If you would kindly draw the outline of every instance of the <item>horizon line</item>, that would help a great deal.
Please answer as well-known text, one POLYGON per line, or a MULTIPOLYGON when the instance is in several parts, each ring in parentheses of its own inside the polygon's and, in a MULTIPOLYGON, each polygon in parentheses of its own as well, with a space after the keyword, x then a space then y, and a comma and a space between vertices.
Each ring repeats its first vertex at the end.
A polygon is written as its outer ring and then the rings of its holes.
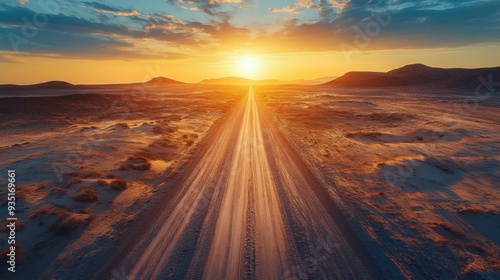
POLYGON ((61 82, 70 84, 74 86, 94 86, 117 85, 142 84, 150 82, 155 79, 160 78, 169 79, 173 81, 188 85, 194 85, 201 84, 205 81, 228 79, 232 78, 235 79, 242 79, 257 82, 263 82, 270 81, 283 82, 283 83, 300 81, 309 82, 322 79, 331 78, 335 79, 343 76, 351 72, 362 72, 385 73, 408 66, 415 65, 422 65, 430 68, 445 69, 483 69, 500 67, 500 65, 492 66, 484 66, 471 68, 463 67, 444 67, 432 66, 421 63, 414 63, 410 64, 407 64, 396 68, 390 69, 384 72, 380 71, 354 70, 348 71, 340 75, 325 76, 308 79, 291 79, 283 80, 275 78, 268 78, 260 79, 250 78, 243 76, 226 76, 205 78, 197 82, 188 82, 173 78, 164 76, 160 76, 152 77, 145 81, 131 81, 115 82, 91 83, 93 82, 85 83, 77 83, 66 80, 59 80, 57 79, 34 82, 23 84, 18 84, 10 83, 0 84, 2 86, 31 86, 54 82, 61 82))

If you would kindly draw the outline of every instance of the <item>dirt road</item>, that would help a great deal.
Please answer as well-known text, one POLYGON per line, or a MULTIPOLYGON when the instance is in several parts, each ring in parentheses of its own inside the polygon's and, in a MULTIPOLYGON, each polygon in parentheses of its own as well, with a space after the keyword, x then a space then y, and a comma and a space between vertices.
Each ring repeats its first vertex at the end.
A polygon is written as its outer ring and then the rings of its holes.
POLYGON ((377 274, 375 266, 332 201, 299 156, 280 134, 266 110, 260 104, 251 87, 248 94, 209 138, 210 143, 196 158, 184 179, 179 183, 178 190, 170 200, 166 201, 161 213, 141 235, 140 240, 115 263, 114 271, 125 271, 129 279, 201 279, 372 279, 377 274))

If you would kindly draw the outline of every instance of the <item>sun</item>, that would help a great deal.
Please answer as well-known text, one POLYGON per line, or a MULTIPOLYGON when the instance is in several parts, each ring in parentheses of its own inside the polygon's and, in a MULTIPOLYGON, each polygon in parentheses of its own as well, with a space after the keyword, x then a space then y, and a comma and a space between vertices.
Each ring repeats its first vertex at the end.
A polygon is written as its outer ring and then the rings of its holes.
POLYGON ((258 60, 256 57, 250 56, 242 56, 238 59, 238 63, 239 71, 244 75, 249 76, 253 76, 258 72, 259 64, 258 60))

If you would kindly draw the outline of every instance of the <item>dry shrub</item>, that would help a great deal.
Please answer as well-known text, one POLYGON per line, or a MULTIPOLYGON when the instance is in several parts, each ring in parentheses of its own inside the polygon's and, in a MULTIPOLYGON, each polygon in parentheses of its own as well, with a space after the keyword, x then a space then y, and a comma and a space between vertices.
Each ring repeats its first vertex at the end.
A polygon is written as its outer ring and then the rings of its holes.
POLYGON ((120 163, 119 170, 120 170, 124 171, 129 169, 129 165, 124 163, 122 163, 121 165, 120 163))
POLYGON ((434 223, 435 226, 443 228, 446 231, 456 236, 465 236, 465 232, 460 228, 456 225, 446 221, 439 221, 434 223))
POLYGON ((98 201, 99 198, 95 190, 87 186, 82 186, 81 188, 80 186, 79 192, 75 195, 73 197, 74 200, 82 202, 93 202, 98 201))
POLYGON ((71 188, 75 183, 79 183, 82 182, 81 178, 76 177, 72 177, 66 182, 65 187, 67 188, 71 188))
POLYGON ((120 126, 124 128, 128 129, 131 127, 126 123, 117 123, 116 126, 120 126))
POLYGON ((62 217, 57 221, 52 224, 49 228, 55 231, 56 233, 61 234, 66 234, 79 227, 83 224, 89 222, 90 218, 88 214, 78 214, 72 213, 62 217))
POLYGON ((98 185, 107 186, 108 184, 108 182, 104 180, 100 179, 95 183, 98 185))
POLYGON ((194 144, 194 140, 190 139, 186 141, 186 145, 188 146, 192 146, 194 144))
POLYGON ((149 170, 151 167, 151 163, 146 160, 148 159, 141 157, 136 157, 138 156, 129 158, 128 162, 128 166, 133 169, 136 170, 149 170))
POLYGON ((43 205, 37 209, 30 212, 30 216, 49 215, 63 216, 70 211, 67 209, 62 207, 51 205, 45 204, 47 205, 43 205))
POLYGON ((116 175, 112 173, 107 173, 105 176, 105 178, 110 179, 117 179, 120 178, 116 175))
POLYGON ((44 205, 30 213, 30 216, 56 216, 59 218, 53 223, 48 227, 53 230, 59 234, 65 234, 85 223, 89 221, 90 217, 88 213, 84 213, 80 214, 76 213, 72 213, 69 209, 58 206, 50 205, 44 205))
MULTIPOLYGON (((149 159, 156 159, 156 153, 147 149, 142 150, 138 151, 134 154, 134 155, 128 158, 128 161, 146 161, 149 159)), ((150 146, 153 145, 152 143, 150 146)))
POLYGON ((126 189, 127 187, 127 182, 123 179, 116 179, 111 183, 111 187, 116 190, 122 191, 126 189))
POLYGON ((153 132, 159 134, 166 134, 175 132, 175 130, 173 128, 161 126, 159 125, 157 125, 152 128, 153 132))

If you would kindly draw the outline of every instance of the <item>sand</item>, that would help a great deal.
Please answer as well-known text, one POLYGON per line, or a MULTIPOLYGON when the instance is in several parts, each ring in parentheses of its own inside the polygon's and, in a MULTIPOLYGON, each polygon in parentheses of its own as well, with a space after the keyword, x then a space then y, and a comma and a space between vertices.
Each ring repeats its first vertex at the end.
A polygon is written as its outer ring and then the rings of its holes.
MULTIPOLYGON (((215 276, 281 274, 284 270, 287 277, 322 277, 333 271, 340 277, 354 262, 341 263, 341 258, 328 254, 314 257, 314 249, 330 243, 327 252, 340 249, 352 252, 352 259, 360 258, 360 252, 366 249, 378 270, 411 279, 451 278, 492 279, 500 275, 500 208, 499 204, 500 150, 500 100, 496 94, 478 101, 471 92, 397 89, 356 90, 321 87, 255 87, 256 107, 262 112, 257 120, 234 124, 234 134, 249 133, 231 154, 237 155, 246 150, 254 153, 231 161, 262 182, 261 191, 254 194, 261 204, 209 198, 218 205, 208 212, 206 195, 194 201, 192 207, 213 220, 194 219, 205 233, 215 230, 217 234, 190 234, 188 227, 164 242, 144 243, 141 248, 164 246, 169 260, 160 259, 165 266, 124 265, 121 259, 108 258, 112 252, 130 247, 126 242, 147 236, 154 240, 151 230, 160 226, 145 218, 156 209, 176 209, 176 201, 196 196, 196 191, 211 186, 199 179, 195 189, 183 183, 190 176, 196 176, 191 165, 201 162, 218 169, 212 160, 225 158, 219 155, 201 161, 201 155, 218 143, 214 137, 218 130, 247 95, 248 87, 233 87, 182 85, 157 89, 145 95, 127 87, 48 92, 25 92, 23 97, 0 98, 0 175, 15 168, 18 179, 18 218, 24 227, 17 232, 22 248, 18 277, 25 279, 93 275, 102 267, 112 268, 105 275, 117 279, 127 279, 131 274, 146 271, 156 277, 180 268, 187 275, 211 275, 215 276), (258 232, 276 241, 270 244, 249 233, 228 237, 227 223, 244 224, 245 217, 240 206, 251 204, 261 210, 258 232), (230 237, 242 246, 221 253, 209 251, 209 244, 223 244, 230 237), (315 234, 336 229, 343 233, 333 243, 317 238, 315 234), (212 268, 226 264, 224 258, 234 264, 224 273, 201 265, 209 259, 212 268), (175 188, 184 189, 193 196, 173 196, 175 188), (250 172, 257 162, 264 172, 256 174, 250 172), (289 167, 285 163, 295 158, 301 165, 289 167), (307 271, 307 266, 311 260, 320 264, 307 271), (280 201, 280 207, 265 205, 270 201, 280 201), (338 218, 329 222, 324 210, 338 218), (273 245, 283 253, 270 254, 273 245), (183 259, 183 252, 190 252, 191 259, 183 259), (167 246, 171 240, 179 241, 172 248, 167 246), (175 259, 189 263, 176 266, 175 259), (311 187, 300 189, 315 179, 311 187), (256 258, 248 258, 254 248, 256 258), (330 264, 340 265, 336 271, 330 264)), ((229 174, 228 181, 248 182, 244 178, 229 174)), ((134 254, 145 263, 152 254, 144 256, 143 251, 134 254)), ((7 213, 5 201, 0 208, 2 220, 7 213)), ((176 221, 175 215, 167 213, 164 221, 176 221)), ((7 176, 0 176, 0 184, 5 184, 7 176)), ((206 191, 212 195, 218 185, 206 191)), ((220 154, 229 151, 222 146, 220 154)), ((7 232, 0 232, 3 241, 7 232)), ((234 197, 242 191, 233 190, 234 197)))
POLYGON ((353 224, 359 224, 359 230, 385 249, 386 253, 397 266, 405 277, 416 279, 445 278, 494 278, 499 275, 500 197, 500 133, 500 116, 498 95, 478 101, 476 106, 465 106, 463 102, 475 98, 474 92, 413 91, 409 89, 361 90, 324 88, 305 92, 262 88, 261 93, 275 113, 275 120, 288 137, 319 174, 326 177, 329 183, 325 187, 341 206, 353 224))
MULTIPOLYGON (((147 94, 122 94, 104 89, 90 94, 86 92, 70 95, 64 93, 36 94, 29 92, 23 94, 30 97, 0 98, 0 152, 2 156, 0 164, 0 174, 6 174, 9 168, 17 171, 17 217, 25 226, 17 231, 17 241, 23 247, 16 276, 26 279, 35 279, 54 266, 90 260, 87 266, 92 267, 91 260, 94 255, 105 254, 120 240, 124 228, 145 206, 158 190, 169 187, 169 180, 175 181, 196 147, 211 126, 240 97, 233 90, 217 91, 183 87, 181 91, 161 88, 147 94)), ((1 206, 2 221, 7 213, 6 199, 1 206)), ((1 231, 0 237, 3 241, 7 233, 1 231)), ((2 185, 8 177, 0 175, 2 185)), ((7 191, 3 187, 2 196, 7 191)))

